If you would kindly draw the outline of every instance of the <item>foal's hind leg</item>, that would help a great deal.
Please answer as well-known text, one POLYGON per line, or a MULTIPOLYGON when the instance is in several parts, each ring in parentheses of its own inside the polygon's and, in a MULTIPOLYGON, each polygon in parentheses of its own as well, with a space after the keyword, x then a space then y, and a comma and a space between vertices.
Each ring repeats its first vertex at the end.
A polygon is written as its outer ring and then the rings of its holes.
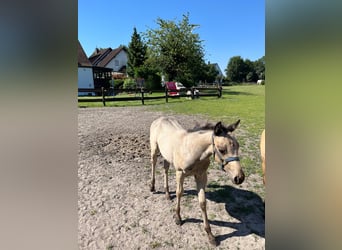
POLYGON ((202 214, 203 221, 205 230, 206 231, 208 235, 209 241, 211 244, 216 246, 217 244, 216 240, 211 231, 211 229, 210 225, 208 221, 207 215, 206 204, 205 189, 207 182, 207 174, 206 172, 201 175, 195 175, 195 178, 197 187, 198 195, 199 202, 202 214))
POLYGON ((168 161, 164 160, 164 186, 165 194, 167 199, 170 200, 170 196, 168 182, 168 174, 170 163, 168 161))
POLYGON ((157 143, 153 143, 151 139, 151 141, 151 174, 151 182, 150 191, 153 192, 155 191, 155 170, 157 159, 158 147, 157 143))
POLYGON ((177 169, 176 174, 176 179, 177 183, 176 196, 177 197, 175 221, 177 225, 181 225, 182 221, 181 222, 180 209, 180 205, 181 197, 183 193, 184 189, 183 188, 184 179, 184 175, 183 171, 178 171, 177 169))

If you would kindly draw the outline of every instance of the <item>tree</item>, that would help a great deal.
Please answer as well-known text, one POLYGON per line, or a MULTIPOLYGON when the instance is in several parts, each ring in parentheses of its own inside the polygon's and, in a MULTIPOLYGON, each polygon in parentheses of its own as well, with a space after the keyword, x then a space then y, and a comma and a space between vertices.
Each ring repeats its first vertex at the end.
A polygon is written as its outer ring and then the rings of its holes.
POLYGON ((205 65, 204 58, 204 51, 202 43, 198 34, 193 32, 199 25, 190 24, 189 19, 189 14, 183 15, 183 19, 179 22, 165 20, 158 18, 156 22, 159 28, 147 30, 146 35, 148 39, 147 43, 150 49, 152 60, 155 64, 155 67, 159 69, 168 79, 182 82, 186 86, 190 86, 199 80, 203 74, 201 72, 205 65))
POLYGON ((258 77, 258 79, 263 79, 264 81, 265 77, 265 56, 262 57, 254 62, 254 68, 256 73, 258 77))
POLYGON ((246 59, 244 60, 245 66, 245 74, 246 74, 245 78, 247 82, 257 82, 258 78, 258 77, 255 70, 254 64, 255 63, 248 59, 246 59))
POLYGON ((225 70, 228 80, 240 83, 245 81, 250 82, 257 82, 258 79, 265 79, 265 65, 264 56, 261 58, 255 61, 254 62, 248 59, 243 60, 240 56, 235 56, 231 58, 230 59, 226 68, 225 70))
POLYGON ((246 77, 246 65, 244 61, 241 57, 242 56, 235 56, 231 58, 230 59, 226 68, 225 70, 227 77, 230 81, 237 82, 243 82, 246 77))
POLYGON ((142 77, 139 73, 139 68, 143 66, 146 59, 147 58, 146 53, 147 49, 147 45, 143 43, 141 37, 137 32, 136 28, 134 27, 133 33, 131 39, 131 40, 128 46, 128 61, 127 63, 128 67, 127 72, 129 76, 137 78, 138 77, 142 77))
POLYGON ((208 63, 207 65, 206 63, 205 72, 204 80, 208 83, 212 83, 216 81, 218 79, 216 79, 219 72, 217 70, 213 64, 208 63))

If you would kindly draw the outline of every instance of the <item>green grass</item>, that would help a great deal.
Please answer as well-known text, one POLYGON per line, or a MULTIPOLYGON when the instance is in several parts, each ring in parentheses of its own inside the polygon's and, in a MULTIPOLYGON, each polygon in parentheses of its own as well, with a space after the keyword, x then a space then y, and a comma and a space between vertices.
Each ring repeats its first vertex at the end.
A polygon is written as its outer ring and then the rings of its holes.
POLYGON ((164 103, 163 105, 157 105, 150 108, 154 110, 174 113, 187 114, 201 114, 214 120, 220 120, 226 123, 234 122, 238 119, 241 119, 241 127, 248 127, 251 132, 258 132, 264 127, 265 115, 265 86, 255 85, 241 85, 238 86, 223 87, 222 98, 208 97, 203 97, 190 101, 183 98, 174 100, 168 103, 164 103))
MULTIPOLYGON (((233 122, 237 119, 241 119, 241 126, 247 123, 250 129, 259 131, 259 130, 264 127, 265 111, 265 86, 261 85, 241 85, 235 86, 223 87, 222 98, 210 97, 202 97, 198 99, 190 100, 183 97, 174 99, 170 97, 167 104, 164 99, 152 100, 145 100, 145 106, 151 108, 152 110, 185 114, 201 114, 206 116, 215 120, 221 120, 226 123, 233 122)), ((142 106, 141 101, 137 100, 138 101, 107 102, 105 106, 112 107, 142 106)), ((78 107, 103 107, 102 102, 83 102, 78 103, 78 107)), ((134 96, 134 94, 120 94, 118 98, 123 97, 134 96)), ((152 95, 148 94, 147 96, 162 96, 162 93, 153 93, 152 95)), ((80 99, 89 97, 78 97, 80 99)), ((90 97, 91 98, 102 98, 100 97, 90 97)))

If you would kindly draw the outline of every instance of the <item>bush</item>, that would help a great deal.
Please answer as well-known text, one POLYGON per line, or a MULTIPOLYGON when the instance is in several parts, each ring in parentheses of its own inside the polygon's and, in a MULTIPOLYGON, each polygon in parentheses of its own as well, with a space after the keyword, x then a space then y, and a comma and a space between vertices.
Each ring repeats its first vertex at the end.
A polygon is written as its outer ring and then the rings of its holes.
POLYGON ((123 87, 125 89, 134 88, 136 87, 136 83, 134 79, 130 78, 128 78, 124 80, 123 87))
POLYGON ((162 89, 161 82, 161 77, 159 75, 155 74, 150 74, 145 81, 145 88, 151 90, 155 90, 162 89))
POLYGON ((124 79, 115 79, 114 82, 114 88, 122 88, 124 83, 124 79))

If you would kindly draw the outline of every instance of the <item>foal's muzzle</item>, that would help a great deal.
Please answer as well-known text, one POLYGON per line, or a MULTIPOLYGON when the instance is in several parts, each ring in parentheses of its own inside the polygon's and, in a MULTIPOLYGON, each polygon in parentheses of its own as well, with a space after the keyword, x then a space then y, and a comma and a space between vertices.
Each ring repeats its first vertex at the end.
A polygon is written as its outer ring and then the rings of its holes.
MULTIPOLYGON (((244 181, 245 177, 243 170, 241 168, 241 170, 237 176, 231 178, 233 183, 237 185, 241 184, 244 181)), ((240 161, 239 157, 229 157, 222 161, 222 165, 221 166, 222 170, 226 172, 226 170, 224 168, 228 163, 236 161, 238 162, 240 161)), ((232 174, 229 170, 230 174, 229 172, 230 176, 232 174)))
POLYGON ((240 176, 235 176, 233 179, 234 184, 238 184, 237 185, 242 183, 244 181, 245 177, 244 173, 242 171, 242 175, 240 176))

